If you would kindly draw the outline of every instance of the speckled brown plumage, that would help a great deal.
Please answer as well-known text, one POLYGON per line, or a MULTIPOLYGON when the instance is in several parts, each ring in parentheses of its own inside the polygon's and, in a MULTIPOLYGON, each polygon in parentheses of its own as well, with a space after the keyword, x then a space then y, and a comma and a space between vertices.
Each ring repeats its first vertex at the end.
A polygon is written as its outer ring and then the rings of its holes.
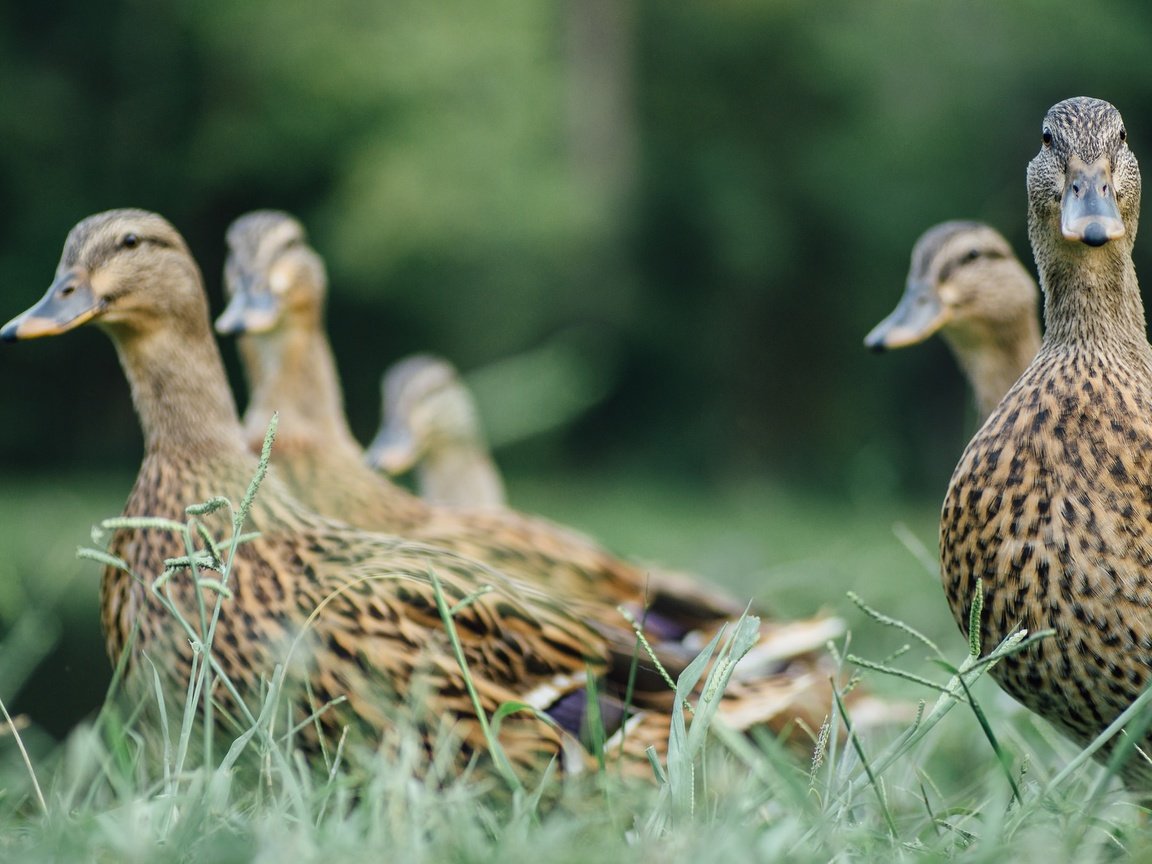
MULTIPOLYGON (((1008 692, 1082 744, 1104 729, 1148 685, 1152 665, 1152 351, 1145 336, 1144 315, 1131 254, 1137 226, 1141 178, 1118 111, 1104 101, 1080 98, 1059 103, 1046 114, 1042 149, 1028 166, 1029 232, 1046 298, 1046 331, 1040 352, 967 448, 953 476, 942 512, 941 545, 944 587, 958 623, 965 628, 976 579, 983 579, 985 603, 981 630, 986 651, 1016 629, 1055 629, 1057 635, 1003 662, 991 673, 1008 692)), ((1148 764, 1138 756, 1129 760, 1123 776, 1146 790, 1152 779, 1148 764)))
MULTIPOLYGON (((633 639, 626 625, 584 615, 580 601, 545 594, 453 551, 359 530, 303 509, 286 491, 273 471, 264 481, 246 526, 260 536, 239 546, 211 651, 253 713, 277 663, 288 669, 287 692, 301 720, 312 705, 346 698, 319 719, 334 741, 347 726, 362 743, 379 745, 406 716, 431 738, 446 728, 466 742, 461 754, 483 749, 482 737, 434 601, 430 573, 436 573, 451 605, 477 595, 453 617, 482 703, 488 713, 507 701, 523 701, 558 717, 561 729, 523 712, 505 719, 501 736, 515 764, 528 772, 559 756, 569 769, 588 757, 573 745, 580 718, 571 711, 589 673, 598 676, 606 699, 623 692, 629 670, 622 651, 633 639)), ((186 520, 186 505, 222 495, 239 502, 257 465, 244 446, 241 428, 211 332, 199 272, 179 234, 161 216, 125 209, 99 214, 81 222, 69 236, 55 281, 41 302, 0 330, 4 341, 55 335, 95 320, 112 338, 131 386, 145 438, 145 457, 124 514, 186 520)), ((107 567, 101 589, 102 617, 111 656, 117 659, 136 628, 128 678, 143 683, 144 653, 182 694, 193 662, 194 646, 151 590, 168 559, 186 552, 168 530, 120 528, 108 550, 126 563, 134 575, 107 567)), ((796 676, 759 679, 753 694, 727 696, 722 710, 742 724, 754 698, 765 710, 756 719, 776 726, 790 722, 805 693, 796 676)), ((200 620, 196 592, 185 569, 174 573, 163 589, 194 628, 200 620)), ((665 688, 646 686, 656 675, 642 668, 635 703, 640 717, 665 710, 671 701, 665 688)), ((224 539, 232 528, 222 510, 200 518, 213 534, 224 539)), ((240 707, 221 689, 215 696, 236 715, 240 707)), ((674 674, 682 662, 676 650, 663 655, 674 674)), ((315 734, 308 723, 299 733, 306 742, 315 734)))
POLYGON ((1035 356, 1040 344, 1037 285, 1003 236, 990 226, 976 222, 956 220, 939 224, 924 232, 914 245, 904 293, 896 309, 867 334, 864 344, 876 352, 916 344, 939 332, 950 348, 973 389, 981 424, 1035 356))
MULTIPOLYGON (((238 218, 229 229, 226 280, 232 301, 216 325, 221 331, 243 333, 241 349, 252 391, 244 419, 250 448, 258 448, 270 416, 281 413, 284 447, 278 444, 273 457, 294 494, 315 511, 337 516, 365 529, 385 531, 451 549, 487 563, 516 578, 547 586, 550 591, 587 600, 614 617, 617 605, 627 606, 638 616, 647 608, 649 621, 660 635, 678 636, 698 628, 707 632, 739 614, 746 605, 720 591, 680 576, 636 565, 613 555, 587 536, 549 521, 508 509, 467 511, 429 506, 368 468, 344 418, 340 384, 323 324, 324 300, 327 288, 324 265, 296 219, 279 211, 257 211, 238 218)), ((810 649, 822 646, 840 623, 822 616, 811 621, 806 639, 802 622, 765 622, 762 656, 817 662, 810 649)))

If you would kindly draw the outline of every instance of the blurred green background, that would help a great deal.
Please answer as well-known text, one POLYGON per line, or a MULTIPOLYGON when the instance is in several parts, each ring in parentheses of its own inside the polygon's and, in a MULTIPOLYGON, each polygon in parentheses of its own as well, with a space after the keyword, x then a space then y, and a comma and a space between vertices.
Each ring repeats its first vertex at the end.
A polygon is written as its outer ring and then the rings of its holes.
MULTIPOLYGON (((586 526, 618 549, 700 570, 790 612, 843 604, 852 587, 941 633, 952 627, 931 576, 889 530, 900 519, 931 549, 938 502, 974 419, 963 383, 941 344, 872 358, 860 340, 900 296, 912 242, 927 227, 946 218, 979 218, 1000 227, 1030 266, 1024 227, 1024 166, 1038 148, 1044 110, 1071 94, 1105 97, 1123 110, 1136 155, 1152 159, 1148 54, 1152 8, 1137 0, 1089 6, 1069 0, 706 0, 437 0, 203 0, 199 3, 51 0, 0 8, 0 272, 6 320, 33 303, 49 284, 67 229, 89 213, 125 205, 158 210, 183 231, 203 267, 214 310, 219 310, 224 231, 233 218, 255 207, 286 208, 301 217, 328 264, 332 285, 329 322, 355 432, 365 441, 378 423, 378 374, 413 349, 442 352, 467 372, 563 341, 585 364, 554 387, 586 387, 598 401, 568 424, 500 449, 514 504, 586 526)), ((0 351, 0 516, 0 626, 49 635, 63 621, 55 687, 93 705, 105 674, 94 614, 96 569, 72 559, 92 520, 119 512, 140 455, 140 435, 112 348, 95 330, 0 351)), ((514 375, 488 380, 488 422, 510 429, 539 409, 514 375)), ((8 669, 33 668, 38 648, 32 643, 10 650, 8 669)), ((17 673, 0 673, 0 697, 16 688, 17 673)), ((1148 244, 1137 243, 1137 268, 1149 271, 1148 244)), ((232 345, 223 347, 243 402, 232 345)))

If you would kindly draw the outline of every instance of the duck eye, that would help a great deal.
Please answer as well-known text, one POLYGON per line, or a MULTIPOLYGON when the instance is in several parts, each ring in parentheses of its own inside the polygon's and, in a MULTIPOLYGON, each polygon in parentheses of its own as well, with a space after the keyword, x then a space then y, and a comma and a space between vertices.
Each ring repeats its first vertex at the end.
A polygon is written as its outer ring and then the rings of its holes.
POLYGON ((976 249, 971 249, 964 255, 963 260, 964 263, 972 262, 973 261, 980 257, 980 252, 976 249))
POLYGON ((1052 144, 1053 138, 1052 134, 1049 129, 1044 129, 1042 135, 1042 140, 1045 147, 1048 147, 1052 144))
POLYGON ((1122 142, 1126 141, 1127 135, 1126 128, 1122 126, 1119 131, 1119 137, 1122 142))
POLYGON ((131 249, 138 247, 140 241, 138 236, 132 232, 123 237, 121 244, 122 248, 131 249))

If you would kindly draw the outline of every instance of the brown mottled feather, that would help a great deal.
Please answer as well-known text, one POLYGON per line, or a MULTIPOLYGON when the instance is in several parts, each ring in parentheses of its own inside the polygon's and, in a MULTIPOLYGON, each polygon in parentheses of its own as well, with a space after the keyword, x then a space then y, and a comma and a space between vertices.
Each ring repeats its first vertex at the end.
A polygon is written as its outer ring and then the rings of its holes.
MULTIPOLYGON (((1139 169, 1127 145, 1119 112, 1105 101, 1079 98, 1059 103, 1045 117, 1046 142, 1028 168, 1029 230, 1046 298, 1046 334, 1039 354, 966 449, 953 475, 941 516, 941 547, 944 587, 958 623, 964 629, 976 581, 982 578, 985 604, 981 630, 986 651, 1018 628, 1056 630, 1056 636, 1004 661, 991 673, 1007 691, 1081 744, 1093 738, 1126 709, 1152 679, 1152 351, 1145 336, 1143 308, 1131 255, 1140 199, 1139 169), (1061 201, 1078 160, 1091 164, 1102 157, 1110 167, 1112 191, 1126 233, 1095 245, 1063 237, 1061 201)), ((1152 779, 1148 763, 1138 756, 1129 760, 1123 774, 1130 784, 1147 788, 1152 779)), ((1152 736, 1142 746, 1152 753, 1152 736)))

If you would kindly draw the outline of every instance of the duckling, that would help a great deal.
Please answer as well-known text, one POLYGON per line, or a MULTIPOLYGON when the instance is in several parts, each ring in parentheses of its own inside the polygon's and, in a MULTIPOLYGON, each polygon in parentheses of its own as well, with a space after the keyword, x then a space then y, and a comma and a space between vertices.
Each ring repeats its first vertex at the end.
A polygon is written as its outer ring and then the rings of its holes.
MULTIPOLYGON (((338 377, 323 324, 323 302, 327 287, 324 266, 297 219, 278 211, 257 211, 239 217, 227 230, 228 256, 224 275, 231 303, 216 323, 219 332, 242 334, 242 356, 252 388, 244 422, 250 445, 255 450, 273 413, 280 412, 282 432, 272 456, 294 494, 310 508, 366 529, 384 531, 456 551, 498 567, 503 573, 597 605, 614 617, 617 606, 625 606, 659 638, 678 639, 697 631, 706 636, 742 612, 746 605, 720 591, 677 574, 645 568, 613 556, 587 536, 543 519, 510 510, 462 510, 429 506, 369 468, 346 423, 338 377)), ((820 648, 842 631, 841 620, 823 614, 806 621, 765 622, 762 640, 749 664, 789 662, 820 648)))
POLYGON ((404 473, 416 467, 419 495, 431 504, 476 509, 496 509, 506 506, 504 483, 486 447, 475 400, 454 367, 446 359, 421 353, 392 364, 382 378, 383 421, 380 430, 368 449, 366 459, 369 465, 393 475, 404 473))
POLYGON ((1001 234, 986 224, 970 221, 948 221, 927 230, 914 245, 905 291, 896 309, 866 335, 864 345, 877 352, 917 344, 940 331, 974 391, 981 424, 1035 356, 1040 344, 1037 285, 1001 234))
MULTIPOLYGON (((286 669, 296 722, 308 718, 313 704, 324 706, 316 722, 335 741, 346 728, 372 749, 385 743, 404 716, 432 740, 444 729, 463 743, 462 759, 486 749, 466 685, 438 613, 433 576, 441 583, 481 705, 487 713, 510 701, 527 703, 542 713, 506 716, 500 734, 510 759, 520 771, 537 771, 552 760, 577 771, 588 756, 574 744, 587 676, 601 678, 598 693, 623 694, 630 672, 614 646, 633 643, 631 630, 584 617, 580 600, 547 594, 455 552, 360 530, 305 510, 285 489, 273 470, 264 480, 245 526, 259 535, 237 546, 210 653, 235 690, 218 688, 213 697, 234 717, 254 706, 277 665, 286 669)), ((145 455, 124 514, 185 521, 187 504, 222 496, 240 501, 258 465, 248 450, 211 328, 199 270, 179 232, 157 214, 132 209, 104 212, 83 220, 69 233, 55 279, 42 300, 0 329, 0 339, 8 342, 63 334, 92 321, 112 338, 128 381, 145 439, 145 455)), ((145 654, 179 694, 204 655, 159 599, 166 595, 187 622, 198 622, 216 600, 185 571, 169 571, 167 561, 188 554, 181 537, 162 527, 120 527, 112 537, 108 552, 125 565, 106 567, 101 584, 102 621, 111 659, 129 650, 128 679, 140 685, 149 677, 138 658, 145 654)), ((721 713, 741 723, 752 700, 766 709, 759 720, 791 722, 790 710, 817 689, 796 674, 748 682, 741 696, 726 696, 721 713)), ((641 684, 633 701, 641 721, 669 706, 668 692, 647 694, 641 684)), ((234 528, 225 508, 198 516, 212 534, 225 539, 234 528)), ((299 723, 305 743, 318 736, 313 723, 299 723)), ((674 675, 678 657, 667 654, 674 675)))
MULTIPOLYGON (((1045 298, 1045 334, 1038 354, 969 444, 953 474, 942 511, 940 540, 943 584, 958 624, 965 631, 977 579, 983 584, 982 644, 988 651, 1016 629, 1054 629, 1055 635, 1001 661, 991 672, 1005 690, 1081 744, 1094 738, 1140 695, 1152 679, 1152 359, 1132 252, 1137 226, 1142 179, 1120 113, 1106 101, 1080 97, 1057 103, 1044 117, 1040 150, 1027 167, 1028 228, 1045 298)), ((1138 756, 1128 760, 1122 773, 1129 785, 1148 788, 1152 778, 1149 762, 1138 756)), ((1152 753, 1152 735, 1138 743, 1152 753)))

